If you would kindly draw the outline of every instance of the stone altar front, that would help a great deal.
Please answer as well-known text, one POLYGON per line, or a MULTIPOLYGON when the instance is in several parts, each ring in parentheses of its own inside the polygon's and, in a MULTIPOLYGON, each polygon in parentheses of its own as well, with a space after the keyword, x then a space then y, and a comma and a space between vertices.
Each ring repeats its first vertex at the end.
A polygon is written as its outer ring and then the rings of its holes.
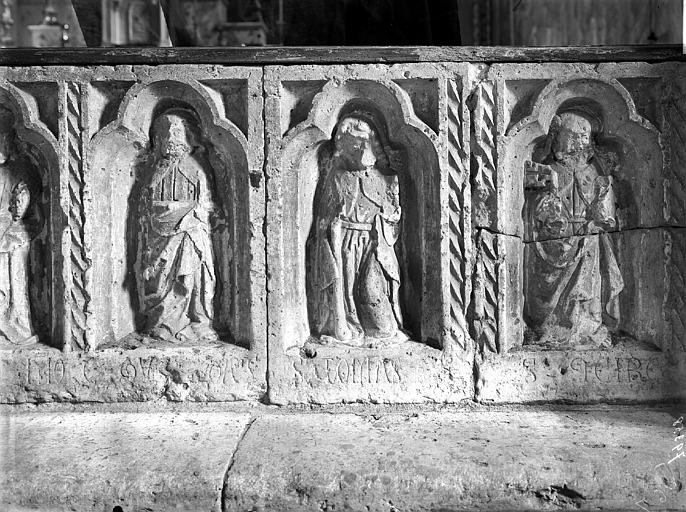
POLYGON ((202 401, 267 400, 273 403, 407 402, 654 401, 682 398, 686 365, 685 296, 684 125, 686 84, 681 57, 613 54, 542 56, 535 65, 506 56, 484 58, 445 50, 413 63, 405 53, 364 63, 299 57, 289 63, 255 54, 247 61, 132 66, 115 60, 104 65, 11 66, 0 69, 0 188, 0 402, 13 403, 45 401, 202 401))

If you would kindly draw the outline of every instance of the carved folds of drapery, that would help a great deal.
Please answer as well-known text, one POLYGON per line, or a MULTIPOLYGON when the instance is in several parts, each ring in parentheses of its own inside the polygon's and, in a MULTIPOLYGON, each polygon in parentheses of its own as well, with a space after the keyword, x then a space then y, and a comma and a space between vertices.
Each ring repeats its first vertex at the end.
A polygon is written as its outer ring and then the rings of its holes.
POLYGON ((500 64, 427 62, 408 64, 88 67, 6 68, 0 82, 0 117, 11 125, 13 158, 2 166, 8 191, 1 193, 0 292, 27 300, 0 303, 2 342, 1 401, 70 400, 228 400, 267 397, 274 403, 362 401, 402 402, 480 400, 486 401, 656 399, 677 397, 673 383, 686 369, 684 257, 684 94, 683 64, 500 64))

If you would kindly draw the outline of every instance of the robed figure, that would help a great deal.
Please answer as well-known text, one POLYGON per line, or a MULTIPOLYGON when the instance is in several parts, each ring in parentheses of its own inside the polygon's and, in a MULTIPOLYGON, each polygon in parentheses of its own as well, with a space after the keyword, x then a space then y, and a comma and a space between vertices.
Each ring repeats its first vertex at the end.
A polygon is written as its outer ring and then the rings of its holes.
POLYGON ((323 339, 329 338, 350 344, 361 344, 368 340, 407 339, 402 330, 402 318, 399 297, 401 282, 401 272, 395 248, 400 235, 402 213, 397 172, 390 167, 388 155, 373 117, 364 112, 355 112, 341 118, 335 130, 333 146, 325 157, 320 159, 320 176, 315 196, 313 229, 309 242, 309 269, 308 276, 311 329, 323 339))
POLYGON ((180 109, 173 109, 159 116, 154 122, 151 130, 152 156, 139 210, 140 234, 138 249, 139 280, 138 287, 141 309, 145 319, 144 332, 150 336, 171 341, 184 341, 202 339, 216 339, 213 323, 216 276, 210 228, 210 214, 213 209, 213 174, 205 155, 201 149, 197 123, 192 112, 180 109))
POLYGON ((525 319, 536 343, 599 346, 611 345, 610 333, 619 323, 619 295, 624 286, 611 239, 607 233, 617 227, 611 158, 602 158, 594 146, 600 124, 595 118, 582 112, 569 111, 560 114, 553 119, 549 136, 550 152, 542 163, 527 162, 525 178, 525 319))
POLYGON ((29 160, 17 152, 15 132, 13 126, 14 116, 5 109, 0 108, 0 341, 14 345, 24 345, 36 342, 37 338, 32 317, 30 298, 31 274, 30 270, 31 256, 31 242, 42 230, 42 217, 37 200, 40 188, 29 160))

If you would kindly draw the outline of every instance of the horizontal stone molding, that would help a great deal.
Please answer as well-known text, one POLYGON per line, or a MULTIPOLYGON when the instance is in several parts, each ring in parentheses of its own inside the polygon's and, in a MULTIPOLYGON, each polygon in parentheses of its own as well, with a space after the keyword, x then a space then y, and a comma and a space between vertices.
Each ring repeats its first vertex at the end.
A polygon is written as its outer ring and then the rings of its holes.
POLYGON ((249 65, 375 63, 466 62, 482 63, 511 62, 658 62, 684 60, 683 48, 678 45, 657 45, 633 46, 583 47, 472 47, 468 46, 450 47, 443 46, 397 47, 294 47, 272 48, 79 48, 57 49, 4 49, 0 58, 0 64, 9 66, 62 64, 66 65, 169 64, 204 64, 249 65))

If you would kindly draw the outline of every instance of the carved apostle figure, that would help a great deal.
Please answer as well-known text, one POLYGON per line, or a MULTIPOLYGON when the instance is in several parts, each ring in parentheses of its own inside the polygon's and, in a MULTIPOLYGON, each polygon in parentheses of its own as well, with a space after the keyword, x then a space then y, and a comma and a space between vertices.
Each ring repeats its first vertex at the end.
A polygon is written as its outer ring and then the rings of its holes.
POLYGON ((153 337, 173 341, 184 341, 200 339, 217 339, 213 326, 213 304, 216 280, 209 217, 213 207, 213 173, 201 149, 197 123, 192 113, 182 109, 172 109, 156 118, 151 128, 152 156, 139 212, 141 230, 138 249, 138 287, 140 304, 146 320, 144 332, 153 337))
POLYGON ((33 198, 29 183, 36 189, 30 165, 26 159, 16 153, 15 134, 13 126, 14 118, 10 112, 0 108, 0 340, 13 345, 31 344, 37 341, 31 315, 30 298, 30 262, 31 242, 41 229, 41 216, 33 198))
POLYGON ((364 112, 356 112, 342 117, 335 130, 332 155, 322 160, 320 178, 315 199, 315 217, 310 244, 310 270, 308 277, 311 292, 310 305, 313 331, 324 339, 330 338, 353 345, 364 343, 365 338, 374 340, 407 339, 401 328, 402 319, 399 301, 400 269, 395 247, 400 235, 401 215, 398 175, 390 166, 388 156, 373 118, 364 112))
POLYGON ((540 344, 607 346, 611 344, 609 333, 619 322, 618 294, 623 290, 623 282, 614 252, 613 244, 607 233, 616 227, 613 178, 609 173, 608 159, 600 156, 595 147, 595 139, 599 130, 599 122, 592 116, 581 112, 569 111, 560 114, 553 119, 549 136, 550 153, 543 164, 527 162, 525 182, 525 320, 540 344))

